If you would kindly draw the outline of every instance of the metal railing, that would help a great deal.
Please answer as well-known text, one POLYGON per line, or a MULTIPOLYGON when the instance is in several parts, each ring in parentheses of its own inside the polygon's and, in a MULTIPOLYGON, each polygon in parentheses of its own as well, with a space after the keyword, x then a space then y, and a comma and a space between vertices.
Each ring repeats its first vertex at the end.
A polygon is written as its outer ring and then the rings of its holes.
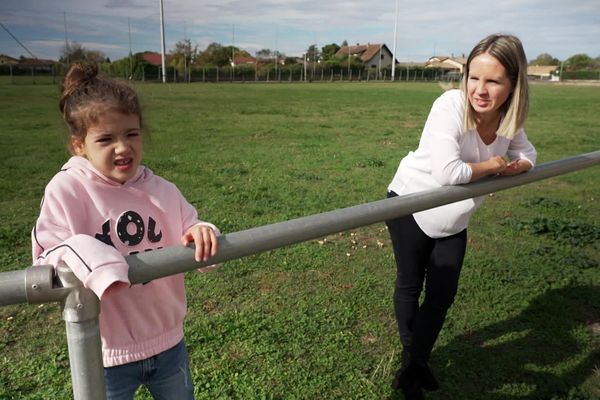
MULTIPOLYGON (((129 279, 132 284, 141 283, 262 252, 394 218, 458 201, 522 185, 600 164, 600 150, 540 165, 533 170, 516 176, 499 176, 464 185, 450 186, 363 204, 227 234, 219 237, 219 253, 203 263, 194 262, 194 248, 179 246, 126 256, 126 260, 129 265, 129 279)), ((98 319, 100 308, 98 299, 90 290, 85 288, 66 265, 58 265, 56 269, 52 266, 34 266, 27 269, 0 273, 0 306, 23 303, 61 302, 66 326, 74 399, 79 400, 106 400, 98 319)))

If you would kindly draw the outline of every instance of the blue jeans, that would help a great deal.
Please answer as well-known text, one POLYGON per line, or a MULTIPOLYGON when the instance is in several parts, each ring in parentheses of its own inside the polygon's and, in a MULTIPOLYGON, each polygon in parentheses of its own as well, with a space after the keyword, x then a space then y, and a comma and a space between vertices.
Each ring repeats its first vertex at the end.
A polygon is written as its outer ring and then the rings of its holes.
POLYGON ((189 367, 188 356, 184 339, 174 347, 147 359, 104 369, 104 373, 107 395, 107 400, 132 400, 137 389, 142 385, 146 386, 155 400, 194 400, 194 390, 189 367))

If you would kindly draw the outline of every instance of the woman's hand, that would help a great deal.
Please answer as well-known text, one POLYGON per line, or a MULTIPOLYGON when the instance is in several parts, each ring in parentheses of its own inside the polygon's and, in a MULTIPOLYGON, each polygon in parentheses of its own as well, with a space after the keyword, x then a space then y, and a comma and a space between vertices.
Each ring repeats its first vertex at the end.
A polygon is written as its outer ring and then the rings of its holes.
POLYGON ((500 156, 493 156, 487 161, 490 174, 501 174, 504 172, 508 165, 507 161, 502 157, 500 156))
POLYGON ((467 163, 472 170, 471 183, 487 176, 501 174, 507 167, 507 161, 503 157, 499 156, 494 156, 487 160, 477 163, 467 163))
POLYGON ((506 176, 515 175, 526 171, 532 168, 532 164, 525 160, 517 159, 507 164, 506 167, 500 174, 506 176))
POLYGON ((182 237, 182 244, 186 246, 193 241, 195 248, 195 260, 198 262, 207 261, 209 257, 216 255, 218 248, 218 243, 216 235, 212 228, 206 225, 195 225, 186 232, 182 237))

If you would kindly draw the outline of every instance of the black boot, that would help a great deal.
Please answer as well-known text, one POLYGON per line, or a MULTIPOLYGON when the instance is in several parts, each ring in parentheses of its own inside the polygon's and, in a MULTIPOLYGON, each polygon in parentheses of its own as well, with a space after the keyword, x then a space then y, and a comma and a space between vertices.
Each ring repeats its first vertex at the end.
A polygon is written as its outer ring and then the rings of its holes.
POLYGON ((439 384, 428 365, 420 365, 416 364, 415 367, 417 371, 416 373, 420 379, 422 388, 429 391, 435 391, 439 389, 439 384))
POLYGON ((403 393, 405 400, 424 400, 423 388, 422 385, 421 380, 418 375, 418 371, 414 364, 410 364, 407 366, 399 369, 396 373, 391 386, 396 391, 400 390, 403 393))

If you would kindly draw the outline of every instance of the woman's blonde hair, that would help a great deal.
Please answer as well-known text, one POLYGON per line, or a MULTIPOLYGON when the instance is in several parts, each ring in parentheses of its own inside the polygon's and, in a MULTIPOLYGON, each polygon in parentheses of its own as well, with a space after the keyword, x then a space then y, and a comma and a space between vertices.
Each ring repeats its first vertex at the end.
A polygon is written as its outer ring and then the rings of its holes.
POLYGON ((512 139, 518 130, 523 127, 528 114, 529 96, 527 70, 527 59, 521 42, 516 36, 500 34, 492 34, 479 42, 469 54, 465 68, 463 82, 463 90, 465 94, 464 130, 468 131, 476 128, 476 113, 468 100, 467 83, 469 76, 470 65, 473 59, 482 54, 489 54, 496 58, 504 67, 512 86, 512 91, 505 103, 501 106, 500 111, 504 116, 496 134, 512 139))
POLYGON ((74 154, 73 145, 73 139, 84 140, 89 127, 96 122, 100 115, 109 110, 117 110, 123 113, 137 115, 142 128, 142 109, 136 92, 130 87, 124 83, 98 76, 98 66, 94 64, 73 64, 66 75, 61 88, 62 92, 59 104, 59 108, 70 133, 68 148, 71 154, 74 154))

